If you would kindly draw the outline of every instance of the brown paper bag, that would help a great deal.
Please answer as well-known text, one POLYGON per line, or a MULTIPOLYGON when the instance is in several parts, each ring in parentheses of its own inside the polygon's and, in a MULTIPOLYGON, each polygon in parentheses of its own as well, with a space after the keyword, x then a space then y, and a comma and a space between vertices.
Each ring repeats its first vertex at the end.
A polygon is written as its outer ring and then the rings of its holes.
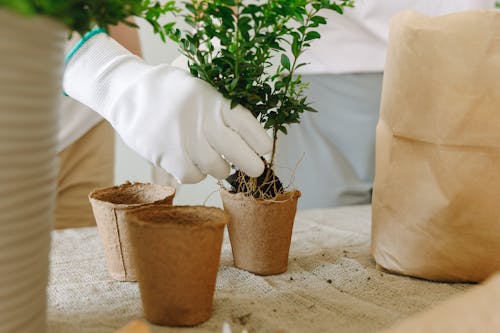
POLYGON ((388 271, 434 280, 459 281, 481 281, 500 268, 500 10, 466 12, 432 18, 412 12, 403 12, 392 20, 383 88, 380 119, 377 128, 376 159, 376 171, 373 200, 372 253, 377 263, 388 271))

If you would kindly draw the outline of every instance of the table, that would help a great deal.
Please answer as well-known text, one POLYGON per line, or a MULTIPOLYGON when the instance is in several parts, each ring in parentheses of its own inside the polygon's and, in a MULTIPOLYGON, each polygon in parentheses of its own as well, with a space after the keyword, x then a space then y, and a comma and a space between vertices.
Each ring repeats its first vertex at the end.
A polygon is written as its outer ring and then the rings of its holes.
MULTIPOLYGON (((174 328, 151 326, 153 332, 221 332, 223 323, 227 322, 238 333, 244 328, 251 332, 346 332, 374 332, 466 289, 470 285, 438 283, 389 274, 377 270, 369 252, 371 211, 370 206, 354 206, 330 209, 302 211, 297 214, 292 242, 288 272, 277 276, 262 277, 237 269, 233 266, 230 246, 227 233, 224 242, 214 302, 214 313, 209 321, 194 328, 174 328)), ((143 318, 138 287, 137 283, 125 283, 112 280, 107 273, 104 256, 96 228, 84 228, 53 231, 51 259, 51 276, 48 291, 48 324, 50 333, 110 333, 134 319, 143 318)))

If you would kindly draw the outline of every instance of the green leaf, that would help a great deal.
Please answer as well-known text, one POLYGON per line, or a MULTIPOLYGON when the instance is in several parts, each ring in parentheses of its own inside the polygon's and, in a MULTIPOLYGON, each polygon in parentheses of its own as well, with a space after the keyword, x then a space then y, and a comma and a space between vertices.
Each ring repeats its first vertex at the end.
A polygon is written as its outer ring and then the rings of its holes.
POLYGON ((306 34, 305 41, 308 41, 321 38, 321 34, 316 31, 310 31, 306 34))
POLYGON ((301 46, 300 37, 297 33, 296 35, 293 35, 293 39, 291 47, 292 53, 295 58, 298 58, 301 52, 301 46))
POLYGON ((189 68, 190 70, 190 72, 193 76, 198 77, 198 72, 195 68, 191 67, 189 68))
POLYGON ((325 17, 317 15, 317 16, 312 17, 311 20, 313 22, 319 25, 322 25, 327 24, 327 21, 325 17))
POLYGON ((239 105, 239 103, 237 99, 232 99, 234 100, 231 100, 230 108, 233 109, 237 106, 239 105))
POLYGON ((275 88, 276 90, 280 90, 285 86, 283 82, 281 81, 277 81, 275 84, 275 88))
POLYGON ((191 4, 187 2, 185 4, 185 8, 190 12, 196 15, 196 11, 197 13, 196 9, 193 4, 191 4))
POLYGON ((298 69, 305 66, 309 64, 310 63, 302 63, 298 64, 295 68, 296 69, 298 69))
POLYGON ((333 10, 340 14, 343 14, 343 8, 334 2, 329 6, 329 9, 333 10))
POLYGON ((285 54, 282 54, 281 57, 281 64, 285 69, 289 70, 291 69, 291 65, 289 57, 285 54))
POLYGON ((173 29, 176 24, 176 22, 171 22, 169 23, 168 23, 164 25, 163 26, 163 30, 168 33, 173 29))

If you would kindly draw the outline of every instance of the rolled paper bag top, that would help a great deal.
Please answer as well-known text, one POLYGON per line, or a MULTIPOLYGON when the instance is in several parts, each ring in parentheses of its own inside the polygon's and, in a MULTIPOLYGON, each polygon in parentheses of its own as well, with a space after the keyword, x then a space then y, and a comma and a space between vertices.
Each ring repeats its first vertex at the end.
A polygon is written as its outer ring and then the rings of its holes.
POLYGON ((381 104, 381 116, 390 126, 394 134, 429 143, 452 145, 467 145, 477 147, 500 147, 500 121, 499 113, 500 88, 500 10, 481 10, 464 12, 434 17, 429 17, 413 11, 405 11, 395 16, 391 22, 381 104))
POLYGON ((482 281, 500 268, 500 149, 500 10, 484 10, 464 12, 437 17, 429 17, 413 12, 404 12, 394 17, 391 24, 381 103, 381 110, 376 137, 376 167, 372 207, 372 253, 378 265, 388 271, 432 280, 449 281, 482 281))

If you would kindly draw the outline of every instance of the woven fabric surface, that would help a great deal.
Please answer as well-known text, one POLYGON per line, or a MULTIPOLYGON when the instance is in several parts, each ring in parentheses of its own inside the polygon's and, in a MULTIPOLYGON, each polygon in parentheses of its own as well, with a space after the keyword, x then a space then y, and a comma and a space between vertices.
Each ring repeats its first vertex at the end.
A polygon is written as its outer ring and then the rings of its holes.
MULTIPOLYGON (((225 237, 215 295, 213 317, 207 322, 194 328, 175 328, 151 326, 152 332, 221 332, 223 323, 228 322, 235 333, 245 328, 250 332, 339 332, 373 332, 390 326, 396 322, 467 289, 471 285, 438 283, 390 274, 377 270, 370 253, 371 206, 354 206, 322 210, 313 210, 298 212, 295 223, 288 272, 277 276, 261 277, 233 267, 229 238, 225 237)), ((111 279, 107 272, 103 251, 95 228, 82 228, 53 231, 51 262, 51 278, 49 286, 49 333, 100 333, 113 332, 132 320, 143 318, 138 287, 136 283, 118 282, 111 279)))

